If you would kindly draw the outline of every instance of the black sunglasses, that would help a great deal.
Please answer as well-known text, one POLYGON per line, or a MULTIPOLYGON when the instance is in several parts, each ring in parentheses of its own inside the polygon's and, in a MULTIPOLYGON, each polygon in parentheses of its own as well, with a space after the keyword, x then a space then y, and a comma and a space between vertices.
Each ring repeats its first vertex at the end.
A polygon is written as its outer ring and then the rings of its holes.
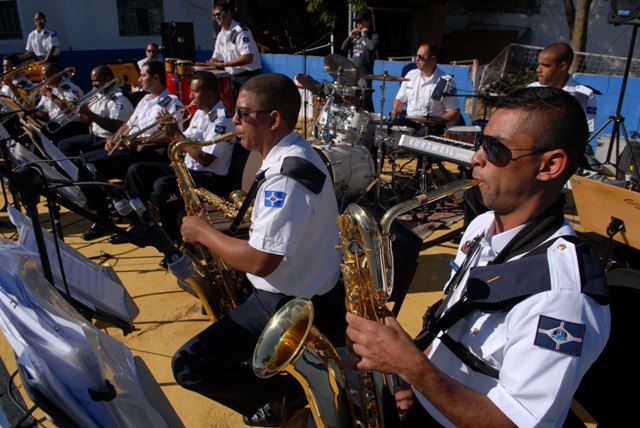
POLYGON ((234 113, 234 118, 237 114, 241 122, 242 121, 251 114, 254 113, 271 113, 272 110, 252 110, 254 111, 248 110, 244 110, 237 107, 236 106, 234 113))
MULTIPOLYGON (((509 148, 499 141, 497 138, 480 133, 476 138, 474 145, 474 151, 477 151, 482 148, 488 161, 494 164, 498 163, 499 157, 501 152, 524 151, 532 151, 532 153, 542 153, 555 149, 553 148, 509 148)), ((510 156, 509 161, 513 158, 510 156)))

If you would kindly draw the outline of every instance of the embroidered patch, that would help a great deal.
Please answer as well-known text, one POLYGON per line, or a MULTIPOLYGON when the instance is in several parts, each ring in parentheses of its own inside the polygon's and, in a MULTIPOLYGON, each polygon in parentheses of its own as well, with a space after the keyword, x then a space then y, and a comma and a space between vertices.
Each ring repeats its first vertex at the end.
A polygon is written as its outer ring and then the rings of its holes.
POLYGON ((586 109, 586 113, 591 115, 596 114, 597 111, 597 107, 591 106, 587 106, 586 109))
POLYGON ((214 129, 215 133, 221 135, 225 133, 226 132, 226 128, 224 125, 218 124, 214 126, 214 129))
POLYGON ((278 208, 283 207, 286 195, 285 192, 266 190, 265 193, 264 207, 273 207, 278 208))
POLYGON ((540 315, 534 344, 540 347, 575 356, 580 356, 585 332, 585 325, 561 320, 546 316, 540 315))
POLYGON ((117 111, 122 111, 123 109, 123 104, 119 103, 115 103, 114 105, 114 109, 117 111))
POLYGON ((470 246, 472 242, 472 240, 467 240, 469 241, 465 241, 461 247, 461 250, 463 254, 467 254, 470 246))
POLYGON ((242 40, 244 43, 249 43, 249 38, 247 37, 243 37, 242 40))

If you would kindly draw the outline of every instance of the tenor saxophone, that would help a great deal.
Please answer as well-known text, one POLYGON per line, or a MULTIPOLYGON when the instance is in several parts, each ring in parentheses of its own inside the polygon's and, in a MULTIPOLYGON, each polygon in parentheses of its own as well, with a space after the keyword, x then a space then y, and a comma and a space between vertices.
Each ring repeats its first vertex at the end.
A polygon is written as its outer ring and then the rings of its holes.
MULTIPOLYGON (((287 303, 274 315, 263 331, 255 348, 252 362, 255 374, 266 379, 283 371, 290 373, 302 386, 305 391, 315 423, 319 427, 394 427, 400 424, 394 400, 386 406, 386 398, 393 399, 393 379, 378 372, 366 371, 356 371, 358 407, 351 394, 344 368, 334 347, 313 325, 313 305, 309 300, 297 298, 287 303)), ((386 305, 393 289, 393 260, 392 249, 393 235, 389 232, 393 221, 404 212, 449 196, 461 194, 464 190, 477 184, 476 180, 458 180, 429 193, 398 204, 388 209, 378 224, 368 211, 354 204, 348 206, 344 214, 337 218, 340 229, 340 247, 343 253, 342 275, 346 291, 346 309, 365 318, 383 323, 387 312, 386 305)))
MULTIPOLYGON (((196 274, 190 277, 187 281, 202 303, 204 309, 211 321, 215 322, 224 316, 240 302, 240 296, 236 286, 238 281, 237 271, 231 268, 217 255, 200 245, 191 245, 182 249, 191 255, 194 262, 196 274)), ((199 214, 202 205, 198 190, 180 154, 184 148, 192 146, 204 146, 230 140, 236 136, 235 132, 230 132, 205 143, 194 140, 184 140, 171 143, 168 149, 168 154, 171 161, 171 166, 176 176, 179 190, 184 202, 187 215, 195 216, 199 214)), ((207 202, 214 205, 220 204, 229 205, 227 201, 210 192, 206 192, 207 202)))

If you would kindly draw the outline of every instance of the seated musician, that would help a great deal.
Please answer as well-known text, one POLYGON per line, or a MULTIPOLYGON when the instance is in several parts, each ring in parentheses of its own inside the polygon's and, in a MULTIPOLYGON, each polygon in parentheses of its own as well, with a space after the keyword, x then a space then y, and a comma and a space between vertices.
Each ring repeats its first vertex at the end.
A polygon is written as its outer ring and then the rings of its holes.
POLYGON ((91 72, 91 80, 93 91, 98 91, 79 107, 79 119, 84 123, 90 125, 90 133, 72 137, 59 141, 58 146, 66 156, 75 156, 104 147, 106 139, 112 135, 128 120, 133 112, 133 106, 113 80, 114 76, 110 68, 104 64, 94 68, 91 72))
POLYGON ((359 357, 358 368, 396 374, 407 384, 395 393, 398 409, 409 412, 407 426, 561 427, 572 402, 572 397, 585 373, 602 351, 608 339, 611 325, 607 288, 601 261, 593 251, 578 242, 571 225, 564 219, 562 188, 578 166, 589 134, 585 116, 579 104, 572 96, 557 88, 525 88, 516 91, 500 100, 485 129, 472 160, 482 199, 491 211, 478 216, 465 231, 443 299, 425 314, 425 327, 415 342, 391 315, 381 324, 347 313, 347 335, 359 357))
MULTIPOLYGON (((438 86, 439 80, 444 79, 449 81, 449 93, 455 93, 455 82, 451 76, 447 75, 437 67, 439 52, 437 45, 430 43, 424 43, 419 46, 416 55, 416 68, 408 72, 405 77, 410 80, 403 81, 394 100, 391 116, 397 119, 396 125, 409 126, 419 130, 419 134, 424 134, 426 130, 415 122, 401 118, 401 113, 406 106, 406 116, 413 117, 438 116, 446 119, 451 123, 456 123, 460 117, 460 105, 457 97, 444 97, 434 96, 434 92, 438 86)), ((444 124, 428 124, 428 134, 442 135, 444 131, 444 124)))
POLYGON ((160 51, 159 47, 156 43, 150 42, 152 43, 147 44, 145 51, 145 57, 137 61, 138 69, 141 70, 143 65, 147 62, 152 61, 158 61, 163 62, 163 57, 160 51))
POLYGON ((335 249, 338 243, 337 202, 329 173, 322 160, 307 141, 293 133, 301 104, 300 94, 292 80, 282 74, 262 74, 248 80, 241 88, 233 118, 242 147, 261 153, 264 159, 257 176, 258 181, 248 241, 233 238, 214 228, 201 216, 188 216, 183 219, 181 230, 183 240, 191 244, 204 246, 221 257, 229 266, 246 273, 254 291, 247 299, 221 319, 191 339, 176 352, 173 359, 173 374, 180 385, 219 402, 244 415, 245 424, 260 426, 279 426, 280 418, 275 405, 288 389, 299 403, 306 403, 298 382, 283 375, 260 380, 246 362, 251 359, 257 340, 273 314, 285 303, 295 296, 312 298, 315 306, 314 324, 326 334, 343 333, 344 289, 336 285, 340 272, 340 252, 335 249))
MULTIPOLYGON (((180 236, 177 220, 179 212, 185 208, 179 190, 175 175, 171 167, 165 163, 151 162, 137 162, 129 168, 124 186, 130 195, 139 197, 142 202, 153 201, 158 209, 163 228, 172 239, 178 240, 180 236)), ((188 128, 182 133, 175 122, 164 125, 165 132, 175 141, 181 141, 190 138, 201 142, 210 141, 221 135, 235 130, 231 113, 226 111, 220 99, 217 77, 209 72, 196 72, 191 78, 191 97, 198 109, 192 117, 188 128)), ((227 178, 231 162, 234 138, 230 140, 231 144, 220 143, 203 147, 189 147, 185 149, 186 154, 184 162, 197 187, 202 187, 218 195, 226 198, 227 178)), ((112 236, 110 243, 126 242, 119 236, 112 236)), ((138 232, 133 226, 129 231, 138 232)))
MULTIPOLYGON (((118 129, 111 137, 107 138, 104 148, 88 152, 81 155, 85 163, 92 164, 100 177, 95 176, 84 168, 80 168, 80 173, 88 180, 125 179, 128 168, 136 162, 149 161, 167 163, 166 148, 171 141, 170 137, 159 131, 161 126, 158 115, 163 109, 175 116, 178 120, 182 118, 183 105, 177 96, 167 93, 164 64, 158 61, 151 61, 143 66, 138 83, 148 94, 139 102, 129 120, 118 129), (129 146, 120 142, 129 141, 129 146), (122 138, 129 134, 130 138, 122 138), (136 138, 131 138, 137 134, 136 138)), ((90 191, 85 193, 90 203, 101 216, 107 217, 109 213, 107 197, 101 192, 90 191)), ((83 233, 82 238, 86 240, 92 240, 106 235, 108 230, 95 223, 91 228, 83 233)))
POLYGON ((41 97, 37 107, 38 111, 32 114, 37 118, 49 124, 42 129, 44 134, 54 142, 54 144, 66 138, 77 135, 83 134, 88 132, 87 125, 78 120, 71 121, 62 126, 60 124, 70 106, 83 95, 82 89, 71 81, 67 71, 63 70, 61 64, 54 62, 44 63, 42 70, 42 80, 40 90, 41 97))
POLYGON ((6 75, 1 82, 0 94, 10 98, 20 105, 24 107, 23 104, 36 104, 40 95, 35 91, 31 94, 26 93, 23 91, 33 87, 33 83, 28 77, 23 74, 7 75, 6 74, 13 71, 20 65, 20 61, 17 55, 13 54, 4 56, 3 61, 3 73, 6 75))

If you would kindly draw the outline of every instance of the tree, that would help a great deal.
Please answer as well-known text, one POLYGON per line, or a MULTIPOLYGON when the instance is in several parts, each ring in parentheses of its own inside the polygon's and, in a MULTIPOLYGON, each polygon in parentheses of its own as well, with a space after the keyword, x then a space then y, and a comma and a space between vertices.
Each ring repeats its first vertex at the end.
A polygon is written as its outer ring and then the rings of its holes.
MULTIPOLYGON (((583 52, 586 50, 588 23, 589 11, 591 6, 592 0, 576 0, 575 6, 573 0, 564 0, 565 15, 570 32, 571 45, 575 52, 583 52)), ((573 73, 579 70, 582 66, 580 62, 576 59, 571 68, 570 73, 573 73)))

